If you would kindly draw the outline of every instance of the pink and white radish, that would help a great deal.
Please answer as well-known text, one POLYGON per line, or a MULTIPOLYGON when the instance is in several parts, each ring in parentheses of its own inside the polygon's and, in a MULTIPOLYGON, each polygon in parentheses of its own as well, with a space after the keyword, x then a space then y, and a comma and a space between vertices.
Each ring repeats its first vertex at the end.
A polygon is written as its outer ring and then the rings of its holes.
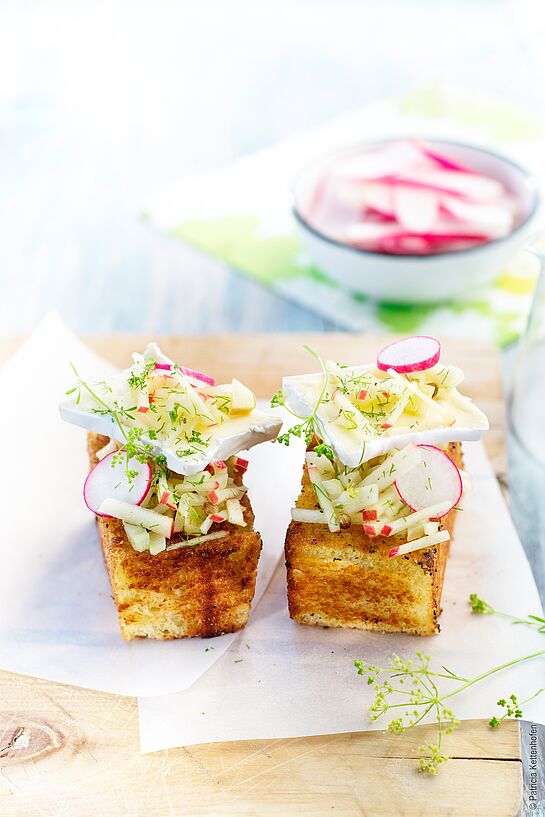
POLYGON ((426 370, 438 363, 441 351, 441 343, 434 338, 426 336, 413 336, 393 343, 382 349, 377 356, 377 366, 382 372, 391 369, 401 374, 426 370))
MULTIPOLYGON (((182 366, 176 367, 186 376, 200 381, 206 383, 211 386, 215 386, 216 382, 214 378, 197 370, 192 369, 182 366)), ((172 364, 160 363, 156 363, 154 369, 165 372, 171 372, 173 368, 172 364)))
POLYGON ((130 460, 129 467, 130 471, 137 471, 133 479, 129 480, 126 473, 127 467, 124 453, 112 452, 99 461, 89 473, 84 483, 83 494, 85 503, 90 510, 97 515, 108 516, 108 514, 100 512, 100 507, 105 499, 115 499, 138 506, 144 501, 150 489, 152 477, 152 469, 148 462, 143 463, 134 458, 130 460))
POLYGON ((407 232, 424 233, 432 231, 437 220, 439 208, 439 195, 433 191, 402 186, 394 186, 392 193, 394 210, 398 222, 407 232))
POLYGON ((180 366, 179 368, 182 373, 188 377, 193 378, 200 381, 205 383, 213 387, 216 385, 216 380, 212 377, 199 371, 180 366))
POLYGON ((470 169, 435 149, 424 143, 418 143, 419 148, 425 156, 441 168, 448 170, 458 172, 469 173, 473 172, 470 169))
POLYGON ((332 238, 360 250, 390 254, 427 255, 464 249, 494 240, 508 234, 515 226, 516 204, 508 189, 501 181, 462 164, 440 149, 421 141, 400 140, 369 148, 335 160, 317 175, 312 186, 322 192, 320 209, 304 207, 302 211, 312 225, 332 238))
POLYGON ((445 510, 439 513, 435 512, 435 519, 442 517, 458 504, 463 492, 463 485, 461 475, 456 465, 446 453, 433 445, 424 444, 417 446, 421 453, 421 462, 409 471, 399 476, 395 483, 398 492, 402 500, 414 511, 421 511, 444 502, 445 510))
POLYGON ((419 170, 404 172, 389 179, 394 185, 403 185, 415 188, 423 188, 441 193, 450 193, 476 201, 492 201, 502 196, 505 191, 503 185, 495 179, 475 173, 466 173, 452 172, 442 169, 440 170, 419 170))
POLYGON ((364 180, 382 178, 403 170, 416 167, 420 168, 430 166, 418 146, 414 142, 407 140, 394 140, 359 153, 355 153, 338 161, 335 166, 335 172, 340 178, 355 180, 364 180))
POLYGON ((440 198, 441 206, 446 213, 467 227, 471 227, 475 231, 487 234, 490 238, 501 237, 512 229, 514 222, 514 206, 508 198, 504 197, 496 202, 484 203, 468 201, 452 195, 443 194, 440 198))

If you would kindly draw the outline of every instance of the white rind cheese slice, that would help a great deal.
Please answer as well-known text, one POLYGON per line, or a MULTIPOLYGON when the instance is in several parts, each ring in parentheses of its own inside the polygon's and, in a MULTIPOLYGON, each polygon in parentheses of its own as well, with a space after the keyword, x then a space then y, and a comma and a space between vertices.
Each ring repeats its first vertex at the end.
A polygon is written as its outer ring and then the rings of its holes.
MULTIPOLYGON (((185 457, 178 457, 172 449, 163 448, 157 441, 142 437, 142 443, 153 445, 154 455, 163 454, 166 458, 168 467, 174 472, 183 475, 191 475, 203 470, 206 465, 217 459, 224 460, 233 455, 266 441, 276 439, 282 425, 282 419, 255 410, 247 415, 230 418, 216 428, 210 431, 210 441, 204 453, 185 457)), ((67 402, 60 405, 60 414, 65 421, 93 432, 113 438, 122 444, 123 437, 116 422, 108 415, 101 415, 82 409, 76 404, 67 402)))
MULTIPOLYGON (((141 438, 141 443, 152 446, 153 455, 165 455, 168 468, 175 473, 186 476, 192 475, 202 470, 214 460, 224 460, 240 452, 266 441, 275 440, 282 426, 282 419, 255 409, 246 414, 229 416, 223 422, 208 429, 205 434, 207 441, 206 449, 201 452, 196 451, 186 456, 180 457, 173 448, 169 448, 158 440, 151 440, 144 434, 141 438)), ((123 445, 124 436, 115 419, 109 413, 102 414, 92 410, 97 404, 89 395, 84 392, 79 396, 79 402, 72 398, 61 403, 59 408, 62 419, 72 424, 111 438, 123 445)), ((173 361, 162 353, 158 345, 152 341, 145 349, 144 356, 160 363, 173 365, 173 361)), ((110 378, 109 382, 121 389, 126 388, 128 369, 110 378)), ((230 384, 216 387, 227 394, 231 388, 230 384)), ((138 423, 129 423, 123 425, 127 430, 138 423)))
MULTIPOLYGON (((433 401, 453 419, 449 425, 439 417, 432 417, 432 411, 423 419, 403 415, 394 426, 381 434, 362 436, 361 432, 346 429, 329 421, 323 408, 319 408, 316 417, 317 425, 325 442, 330 445, 338 459, 349 468, 353 468, 373 458, 405 446, 409 443, 439 445, 449 442, 479 440, 490 426, 486 417, 471 400, 452 388, 448 399, 438 399, 433 401)), ((282 385, 286 406, 298 416, 307 417, 311 415, 318 400, 323 383, 323 373, 285 377, 282 385)), ((374 369, 373 365, 353 366, 343 371, 356 375, 374 369)))

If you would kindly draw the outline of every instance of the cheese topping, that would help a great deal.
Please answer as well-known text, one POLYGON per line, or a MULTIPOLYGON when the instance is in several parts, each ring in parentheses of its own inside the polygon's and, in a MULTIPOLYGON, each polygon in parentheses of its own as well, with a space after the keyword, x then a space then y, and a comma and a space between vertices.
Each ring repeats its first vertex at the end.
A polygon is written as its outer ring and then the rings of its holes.
POLYGON ((224 460, 263 441, 275 439, 281 426, 281 420, 256 409, 256 400, 251 390, 236 380, 226 385, 216 385, 213 379, 198 372, 178 366, 163 354, 157 345, 152 342, 142 354, 133 354, 133 365, 108 380, 90 384, 78 377, 78 384, 69 394, 69 400, 60 405, 61 415, 66 421, 112 438, 125 445, 128 433, 139 445, 147 447, 155 455, 164 456, 166 466, 176 474, 191 475, 200 472, 213 460, 224 460))
POLYGON ((376 364, 346 367, 321 358, 308 348, 320 365, 321 373, 283 379, 283 388, 273 398, 272 404, 285 406, 296 419, 296 424, 278 437, 279 442, 289 445, 292 436, 302 437, 307 445, 306 469, 316 497, 318 508, 292 508, 292 519, 296 522, 327 525, 333 534, 355 525, 362 525, 366 537, 395 537, 398 541, 389 552, 389 557, 400 556, 447 541, 450 534, 439 521, 457 507, 469 480, 448 454, 448 443, 479 438, 489 428, 486 416, 457 388, 464 378, 460 368, 439 364, 440 342, 425 335, 394 342, 379 352, 376 364))
POLYGON ((314 422, 319 435, 330 447, 339 461, 350 468, 412 442, 438 444, 455 441, 479 439, 488 428, 488 420, 471 400, 460 393, 456 387, 463 381, 463 373, 459 368, 438 363, 427 370, 401 374, 393 369, 383 371, 373 364, 343 367, 331 361, 324 361, 324 369, 321 373, 284 378, 282 391, 285 406, 300 418, 309 418, 314 412, 314 422))

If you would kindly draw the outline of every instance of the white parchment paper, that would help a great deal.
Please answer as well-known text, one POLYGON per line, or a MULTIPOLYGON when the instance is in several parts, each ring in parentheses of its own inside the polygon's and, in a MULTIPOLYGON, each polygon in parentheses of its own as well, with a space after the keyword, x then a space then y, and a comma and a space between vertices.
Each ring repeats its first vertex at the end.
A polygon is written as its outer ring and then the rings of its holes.
MULTIPOLYGON (((82 501, 82 484, 88 469, 85 432, 60 420, 57 405, 67 389, 74 385, 75 378, 68 365, 71 360, 88 379, 105 377, 111 367, 87 349, 56 315, 51 315, 0 371, 3 398, 0 402, 3 466, 0 470, 0 495, 2 499, 2 533, 0 540, 0 668, 55 681, 126 695, 161 695, 187 688, 209 669, 233 642, 235 635, 165 642, 145 641, 124 642, 120 634, 116 611, 97 536, 95 520, 82 501)), ((303 451, 266 442, 250 451, 247 481, 251 488, 257 528, 264 533, 264 548, 260 559, 256 600, 260 597, 272 575, 282 549, 290 508, 298 491, 303 451)))
MULTIPOLYGON (((199 681, 179 694, 139 700, 140 735, 142 752, 200 743, 246 739, 291 737, 385 728, 388 721, 370 722, 366 711, 372 697, 364 679, 357 676, 353 663, 358 657, 384 667, 394 652, 408 658, 417 650, 431 653, 433 662, 468 676, 545 647, 545 636, 494 617, 471 614, 467 600, 470 592, 476 592, 499 609, 520 614, 541 612, 536 586, 481 442, 464 445, 466 465, 475 485, 466 497, 457 521, 456 537, 447 569, 440 635, 427 638, 308 627, 290 621, 286 606, 285 569, 279 567, 270 586, 245 628, 218 662, 199 681)), ((489 717, 497 711, 495 701, 514 692, 523 699, 545 684, 545 660, 541 658, 483 682, 451 702, 458 718, 489 717)), ((526 707, 524 716, 545 722, 545 695, 526 707)))

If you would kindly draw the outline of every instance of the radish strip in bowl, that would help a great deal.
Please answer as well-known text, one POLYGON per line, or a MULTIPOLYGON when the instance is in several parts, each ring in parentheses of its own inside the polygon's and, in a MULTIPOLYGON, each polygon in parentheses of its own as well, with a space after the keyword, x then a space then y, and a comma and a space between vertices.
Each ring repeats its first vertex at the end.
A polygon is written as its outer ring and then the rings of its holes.
POLYGON ((539 198, 535 183, 524 169, 505 157, 478 147, 439 140, 397 139, 373 143, 319 160, 301 173, 295 184, 294 218, 304 246, 312 262, 323 272, 349 289, 378 300, 396 303, 425 303, 463 296, 494 279, 511 253, 522 245, 537 221, 539 198))

